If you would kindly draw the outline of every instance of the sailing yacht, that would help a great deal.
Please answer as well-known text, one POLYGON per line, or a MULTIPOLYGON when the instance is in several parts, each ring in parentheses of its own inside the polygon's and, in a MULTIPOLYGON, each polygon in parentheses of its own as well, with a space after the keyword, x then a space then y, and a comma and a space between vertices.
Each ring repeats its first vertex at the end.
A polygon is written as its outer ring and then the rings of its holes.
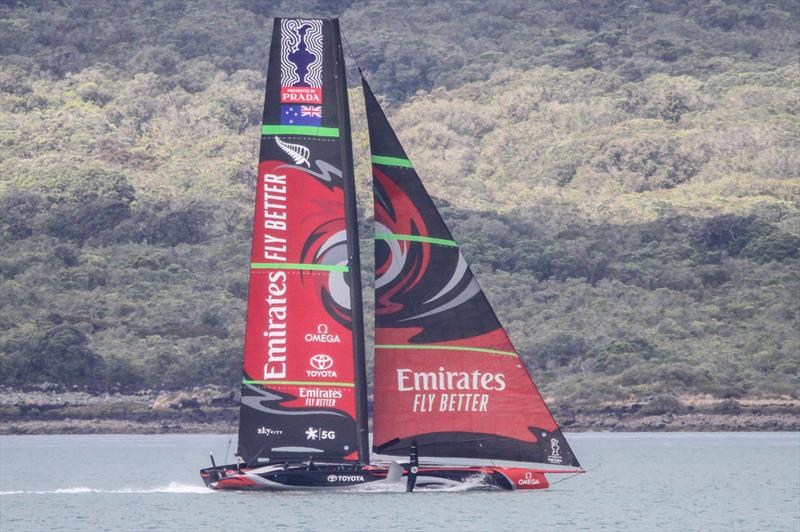
POLYGON ((266 86, 254 219, 237 458, 237 463, 201 469, 201 476, 209 488, 242 490, 339 489, 380 482, 412 489, 463 486, 479 489, 541 489, 549 486, 547 475, 584 472, 498 319, 362 74, 370 139, 375 211, 375 292, 374 439, 370 448, 359 240, 346 76, 338 19, 277 18, 274 24, 266 86), (494 460, 513 461, 514 466, 492 466, 494 460), (371 463, 371 450, 386 458, 371 463))

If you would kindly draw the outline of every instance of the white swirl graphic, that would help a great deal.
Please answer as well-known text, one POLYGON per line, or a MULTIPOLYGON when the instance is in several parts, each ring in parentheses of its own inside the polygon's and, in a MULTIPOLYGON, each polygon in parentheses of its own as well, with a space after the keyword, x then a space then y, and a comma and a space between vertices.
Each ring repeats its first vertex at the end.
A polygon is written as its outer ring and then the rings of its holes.
POLYGON ((304 43, 306 51, 315 57, 308 65, 304 80, 309 87, 322 87, 323 40, 322 21, 306 19, 286 19, 281 22, 281 85, 285 87, 294 86, 300 82, 299 65, 292 61, 289 56, 299 50, 301 43, 304 43), (304 37, 300 31, 303 27, 307 27, 304 37))
MULTIPOLYGON (((347 243, 346 230, 341 230, 328 238, 316 253, 314 259, 315 263, 330 265, 348 265, 347 243)), ((328 286, 330 295, 335 302, 340 306, 348 310, 351 308, 350 289, 343 272, 332 271, 329 274, 328 286)))

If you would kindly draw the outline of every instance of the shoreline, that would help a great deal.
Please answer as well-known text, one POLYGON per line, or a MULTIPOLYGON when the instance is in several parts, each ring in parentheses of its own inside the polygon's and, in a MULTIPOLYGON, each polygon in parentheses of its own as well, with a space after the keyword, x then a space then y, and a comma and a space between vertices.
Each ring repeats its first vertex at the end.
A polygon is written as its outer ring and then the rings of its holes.
MULTIPOLYGON (((238 398, 234 392, 220 388, 173 392, 158 392, 147 390, 130 394, 114 393, 93 393, 77 390, 38 389, 25 391, 0 389, 0 435, 47 434, 176 434, 211 433, 228 434, 238 426, 238 398)), ((564 432, 800 432, 800 401, 788 398, 716 399, 705 397, 682 397, 668 401, 657 397, 649 401, 605 403, 594 407, 559 408, 555 401, 554 413, 564 432)))

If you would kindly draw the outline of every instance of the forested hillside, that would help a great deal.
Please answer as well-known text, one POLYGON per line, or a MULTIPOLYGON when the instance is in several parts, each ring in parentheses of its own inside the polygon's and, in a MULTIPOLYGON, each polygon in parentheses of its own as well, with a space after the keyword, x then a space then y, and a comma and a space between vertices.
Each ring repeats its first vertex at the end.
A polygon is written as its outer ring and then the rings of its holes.
MULTIPOLYGON (((240 380, 251 222, 264 79, 272 15, 339 16, 353 56, 387 106, 392 123, 539 385, 550 398, 575 402, 707 394, 717 397, 798 396, 800 248, 800 130, 799 10, 797 2, 609 1, 543 3, 510 0, 493 2, 157 1, 146 2, 9 2, 0 12, 0 385, 49 382, 129 389, 180 389, 212 383, 234 386, 240 380)), ((363 236, 372 235, 367 135, 360 89, 353 74, 351 94, 363 236)), ((361 243, 365 269, 371 265, 371 240, 361 243)))

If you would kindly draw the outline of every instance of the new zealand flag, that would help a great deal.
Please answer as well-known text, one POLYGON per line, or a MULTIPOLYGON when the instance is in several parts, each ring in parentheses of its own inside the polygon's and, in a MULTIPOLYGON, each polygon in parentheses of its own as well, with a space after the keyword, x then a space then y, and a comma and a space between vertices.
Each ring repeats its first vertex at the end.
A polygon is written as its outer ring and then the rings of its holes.
POLYGON ((281 125, 288 125, 320 126, 321 122, 321 106, 305 105, 281 105, 281 125))

